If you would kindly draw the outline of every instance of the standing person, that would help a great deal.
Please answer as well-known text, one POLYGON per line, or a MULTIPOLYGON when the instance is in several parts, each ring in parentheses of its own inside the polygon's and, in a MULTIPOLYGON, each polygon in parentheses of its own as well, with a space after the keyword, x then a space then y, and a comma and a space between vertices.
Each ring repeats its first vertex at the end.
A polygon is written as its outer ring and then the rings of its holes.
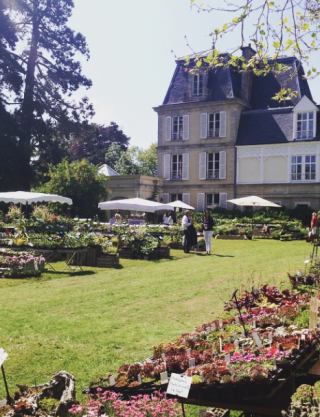
POLYGON ((187 253, 190 251, 190 233, 188 229, 189 229, 192 223, 191 220, 191 214, 189 210, 187 210, 186 209, 185 214, 182 218, 182 228, 184 235, 184 245, 183 243, 184 252, 187 253))
POLYGON ((311 242, 312 242, 318 238, 319 234, 319 220, 316 212, 315 211, 312 215, 311 224, 311 235, 312 239, 311 242))
POLYGON ((202 228, 204 236, 206 247, 206 255, 210 255, 211 251, 211 242, 213 231, 214 222, 212 218, 209 210, 206 210, 204 216, 202 224, 202 228))

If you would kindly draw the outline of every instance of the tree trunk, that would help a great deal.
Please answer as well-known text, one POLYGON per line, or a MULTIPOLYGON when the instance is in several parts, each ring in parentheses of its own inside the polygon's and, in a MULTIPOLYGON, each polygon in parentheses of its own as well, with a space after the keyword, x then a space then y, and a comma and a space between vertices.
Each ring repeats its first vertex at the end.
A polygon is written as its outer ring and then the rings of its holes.
POLYGON ((30 191, 31 173, 30 163, 32 154, 32 149, 31 142, 34 129, 34 99, 35 77, 35 71, 38 51, 39 33, 39 26, 36 7, 34 4, 32 23, 33 27, 32 32, 32 36, 27 66, 25 86, 23 101, 21 111, 21 123, 20 142, 19 146, 20 150, 20 176, 21 190, 26 191, 30 191))

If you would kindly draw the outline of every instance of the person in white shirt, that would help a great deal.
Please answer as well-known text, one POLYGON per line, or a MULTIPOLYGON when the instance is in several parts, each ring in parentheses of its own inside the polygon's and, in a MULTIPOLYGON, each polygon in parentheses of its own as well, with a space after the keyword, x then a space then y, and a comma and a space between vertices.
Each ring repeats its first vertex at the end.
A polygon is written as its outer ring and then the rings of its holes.
POLYGON ((191 224, 192 224, 191 219, 191 214, 189 210, 187 210, 186 209, 185 214, 182 219, 182 228, 184 235, 184 252, 187 253, 190 251, 189 240, 189 236, 188 229, 191 224))
POLYGON ((173 224, 173 220, 171 216, 170 212, 166 212, 163 217, 163 224, 168 225, 169 225, 173 224))

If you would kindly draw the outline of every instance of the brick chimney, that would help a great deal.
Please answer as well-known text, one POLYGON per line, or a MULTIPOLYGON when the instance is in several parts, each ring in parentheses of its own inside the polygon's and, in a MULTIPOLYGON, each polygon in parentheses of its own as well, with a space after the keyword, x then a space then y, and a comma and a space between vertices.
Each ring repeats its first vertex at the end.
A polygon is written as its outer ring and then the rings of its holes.
MULTIPOLYGON (((241 73, 241 93, 242 99, 249 103, 250 103, 252 87, 252 82, 253 74, 251 70, 241 73)), ((253 56, 257 53, 256 52, 255 50, 251 48, 251 44, 249 42, 248 46, 241 47, 242 53, 242 55, 245 59, 247 63, 251 58, 253 56)))

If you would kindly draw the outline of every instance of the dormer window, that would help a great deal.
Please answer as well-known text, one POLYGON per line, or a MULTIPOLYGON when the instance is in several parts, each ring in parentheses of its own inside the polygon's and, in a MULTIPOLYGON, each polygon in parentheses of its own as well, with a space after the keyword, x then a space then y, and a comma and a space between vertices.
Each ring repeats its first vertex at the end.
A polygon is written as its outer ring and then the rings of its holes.
POLYGON ((198 75, 193 75, 192 86, 192 95, 202 95, 203 93, 203 74, 196 74, 198 75))
POLYGON ((293 109, 293 140, 311 140, 316 137, 316 121, 317 113, 319 110, 315 104, 311 100, 304 95, 302 98, 293 109))
POLYGON ((313 139, 314 135, 314 112, 308 112, 304 113, 298 113, 297 116, 297 140, 302 140, 313 139))

